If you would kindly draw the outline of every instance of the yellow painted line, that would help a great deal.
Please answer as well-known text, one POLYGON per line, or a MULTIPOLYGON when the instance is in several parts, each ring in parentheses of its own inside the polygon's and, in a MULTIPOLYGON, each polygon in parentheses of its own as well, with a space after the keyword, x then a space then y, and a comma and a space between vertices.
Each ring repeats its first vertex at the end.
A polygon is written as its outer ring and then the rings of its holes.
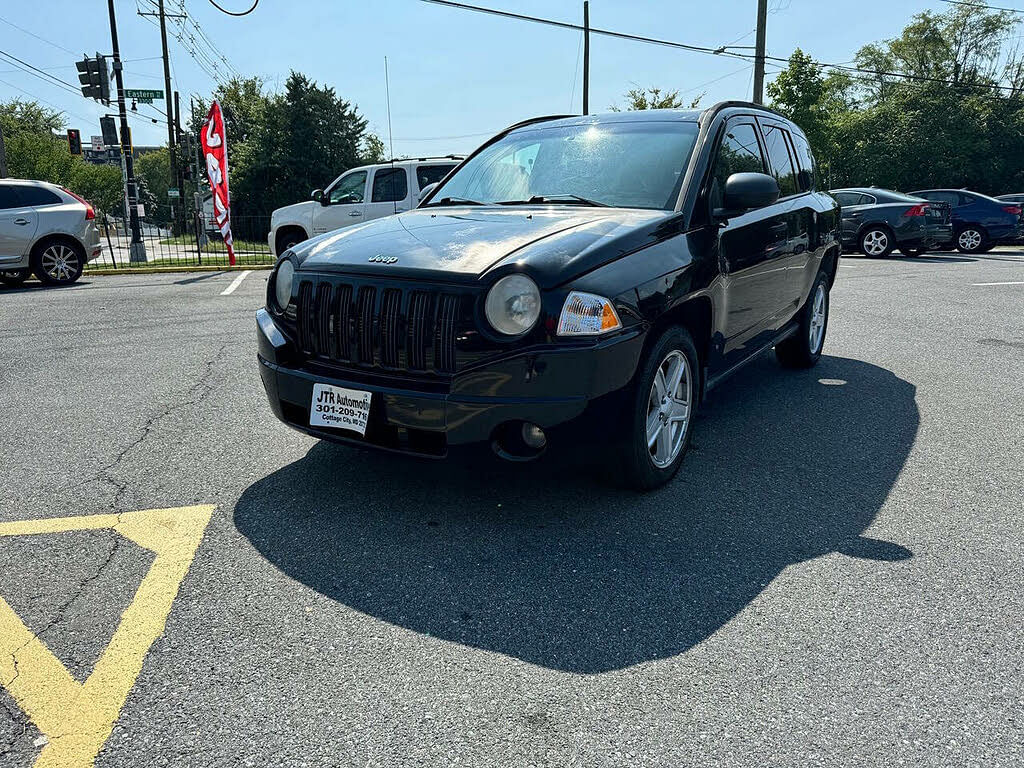
POLYGON ((4 599, 0 598, 0 682, 48 740, 34 764, 36 768, 89 768, 110 734, 152 644, 160 636, 181 583, 190 566, 215 507, 207 505, 180 508, 145 510, 117 515, 109 514, 0 523, 0 536, 51 534, 77 530, 110 529, 156 554, 152 564, 124 613, 114 634, 87 680, 80 685, 40 639, 32 634, 4 599))

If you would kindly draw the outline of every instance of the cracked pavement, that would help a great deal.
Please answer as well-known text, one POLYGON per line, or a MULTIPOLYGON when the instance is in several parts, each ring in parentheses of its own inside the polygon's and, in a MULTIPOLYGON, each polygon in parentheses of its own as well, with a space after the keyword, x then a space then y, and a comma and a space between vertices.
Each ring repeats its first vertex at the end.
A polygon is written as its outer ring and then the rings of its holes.
MULTIPOLYGON (((1024 280, 1024 250, 976 258, 846 259, 835 286, 824 360, 810 373, 785 372, 766 355, 723 386, 704 407, 680 478, 646 497, 624 493, 562 456, 537 465, 503 466, 477 456, 463 462, 425 463, 320 444, 273 421, 255 367, 253 311, 263 302, 267 272, 255 272, 229 297, 218 296, 234 274, 87 277, 70 289, 0 291, 0 414, 4 460, 0 521, 207 504, 218 506, 159 638, 153 645, 96 766, 429 766, 467 765, 634 766, 1016 766, 1024 762, 1024 647, 1022 468, 1024 441, 1024 286, 974 287, 973 283, 1024 280)), ((76 677, 87 677, 151 561, 147 552, 107 530, 0 539, 0 594, 76 677)), ((31 766, 40 750, 38 731, 0 687, 0 765, 31 766)))

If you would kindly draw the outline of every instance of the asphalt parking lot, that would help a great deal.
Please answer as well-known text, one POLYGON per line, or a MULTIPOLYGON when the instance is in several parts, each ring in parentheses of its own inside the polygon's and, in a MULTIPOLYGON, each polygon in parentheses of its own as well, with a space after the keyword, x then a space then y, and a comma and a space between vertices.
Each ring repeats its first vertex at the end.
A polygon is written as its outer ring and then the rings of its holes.
POLYGON ((1003 250, 976 257, 952 254, 873 261, 845 258, 834 291, 824 359, 811 372, 784 371, 767 355, 715 391, 695 429, 692 451, 674 483, 646 496, 622 491, 570 460, 520 465, 421 462, 317 443, 273 420, 255 368, 253 311, 263 302, 267 272, 254 272, 224 296, 237 274, 215 273, 89 277, 71 288, 0 290, 0 391, 4 465, 0 499, 0 766, 81 765, 98 749, 97 766, 596 766, 1018 766, 1024 763, 1024 469, 1024 250, 1003 250))

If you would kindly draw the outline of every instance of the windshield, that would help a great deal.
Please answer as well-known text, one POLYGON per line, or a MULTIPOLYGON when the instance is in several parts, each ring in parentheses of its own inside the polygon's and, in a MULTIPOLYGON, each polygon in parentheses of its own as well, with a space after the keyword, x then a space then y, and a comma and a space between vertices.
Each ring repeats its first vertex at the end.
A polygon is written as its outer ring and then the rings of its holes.
POLYGON ((553 202, 565 204, 598 204, 629 208, 674 209, 685 168, 696 139, 697 123, 661 120, 657 122, 627 122, 526 128, 512 132, 470 159, 433 194, 430 205, 443 204, 449 197, 453 203, 471 201, 482 203, 553 202))

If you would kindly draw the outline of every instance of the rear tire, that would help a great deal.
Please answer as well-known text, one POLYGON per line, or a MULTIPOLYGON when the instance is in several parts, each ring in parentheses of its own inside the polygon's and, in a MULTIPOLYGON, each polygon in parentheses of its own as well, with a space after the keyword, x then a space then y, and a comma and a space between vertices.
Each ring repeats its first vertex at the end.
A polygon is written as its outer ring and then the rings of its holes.
POLYGON ((700 367, 698 355, 690 333, 684 327, 674 326, 665 331, 655 342, 639 366, 629 414, 615 456, 629 486, 640 491, 652 490, 668 482, 677 472, 688 448, 700 392, 700 367))
POLYGON ((808 298, 799 314, 799 327, 796 333, 775 346, 775 353, 778 360, 783 366, 791 368, 810 368, 820 360, 826 334, 830 302, 829 298, 828 277, 824 272, 819 272, 808 298))
POLYGON ((894 245, 894 239, 891 232, 885 226, 869 226, 862 233, 859 239, 859 249, 862 254, 870 258, 885 258, 892 252, 894 245))
POLYGON ((85 264, 85 251, 78 243, 65 239, 42 240, 33 250, 31 261, 33 271, 40 281, 47 285, 66 285, 76 282, 81 275, 85 264))
POLYGON ((0 282, 9 287, 17 287, 21 285, 26 281, 32 271, 26 267, 22 269, 0 271, 0 282))
POLYGON ((962 253, 966 253, 970 254, 983 252, 988 244, 988 237, 986 232, 981 227, 974 225, 967 225, 958 231, 955 241, 957 249, 962 253))

